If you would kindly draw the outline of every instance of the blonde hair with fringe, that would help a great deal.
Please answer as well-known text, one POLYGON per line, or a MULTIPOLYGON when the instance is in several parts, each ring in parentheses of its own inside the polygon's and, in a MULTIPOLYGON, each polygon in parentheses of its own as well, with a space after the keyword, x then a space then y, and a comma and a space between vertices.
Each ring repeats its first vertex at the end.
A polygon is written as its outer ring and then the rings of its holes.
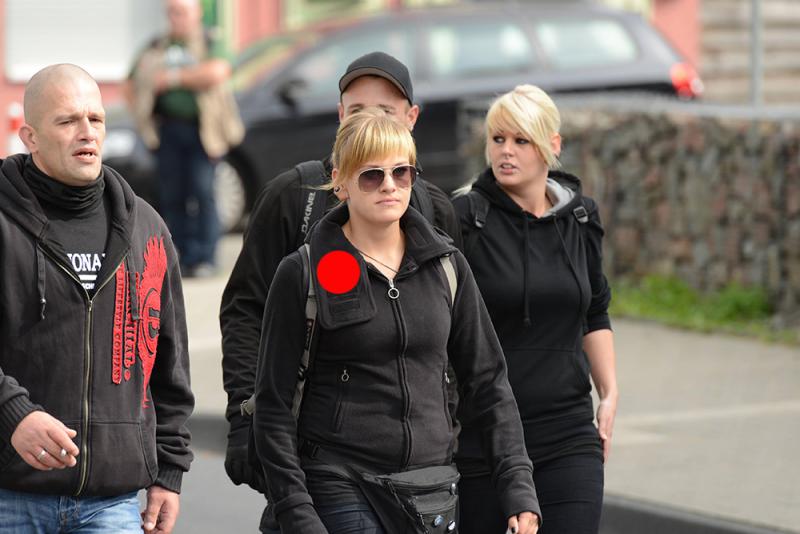
POLYGON ((543 160, 549 168, 558 168, 560 164, 558 157, 554 152, 551 145, 552 136, 559 133, 561 123, 560 114, 553 100, 541 89, 535 86, 526 84, 518 86, 494 100, 488 111, 485 122, 486 140, 485 154, 487 163, 491 163, 489 156, 489 145, 492 141, 492 137, 499 132, 517 133, 532 143, 539 153, 543 160))
POLYGON ((350 115, 343 120, 338 129, 331 157, 333 167, 339 170, 336 181, 329 184, 328 189, 341 185, 353 176, 357 170, 370 160, 380 159, 394 155, 407 155, 410 165, 416 165, 416 147, 410 129, 391 118, 381 108, 371 107, 350 115))

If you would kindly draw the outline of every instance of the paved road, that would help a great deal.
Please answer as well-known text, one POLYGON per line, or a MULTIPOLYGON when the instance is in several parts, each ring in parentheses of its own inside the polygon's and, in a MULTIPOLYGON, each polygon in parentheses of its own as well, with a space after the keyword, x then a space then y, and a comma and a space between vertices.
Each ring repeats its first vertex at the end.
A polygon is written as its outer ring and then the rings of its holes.
MULTIPOLYGON (((675 509, 770 527, 771 531, 800 532, 800 381, 800 350, 738 338, 682 332, 652 324, 618 320, 615 324, 621 397, 614 446, 607 471, 607 494, 669 510, 675 509)), ((226 400, 222 387, 217 313, 227 271, 238 253, 240 236, 229 236, 221 246, 225 267, 218 278, 186 281, 185 289, 188 312, 193 385, 196 395, 198 420, 215 422, 221 420, 226 400)), ((262 501, 260 496, 244 488, 235 488, 225 477, 219 452, 199 451, 198 458, 185 482, 181 525, 177 532, 254 532, 262 501)), ((212 450, 224 440, 224 429, 217 424, 215 434, 199 440, 212 450)))

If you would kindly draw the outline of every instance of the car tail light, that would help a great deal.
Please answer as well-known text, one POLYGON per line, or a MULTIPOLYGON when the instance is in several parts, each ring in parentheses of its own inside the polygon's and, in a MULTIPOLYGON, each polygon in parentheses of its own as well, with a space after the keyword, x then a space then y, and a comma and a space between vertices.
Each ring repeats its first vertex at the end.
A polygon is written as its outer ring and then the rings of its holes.
POLYGON ((670 70, 670 76, 674 87, 677 93, 680 98, 688 99, 697 98, 702 95, 704 88, 703 83, 699 77, 696 70, 690 65, 686 63, 675 63, 670 70))

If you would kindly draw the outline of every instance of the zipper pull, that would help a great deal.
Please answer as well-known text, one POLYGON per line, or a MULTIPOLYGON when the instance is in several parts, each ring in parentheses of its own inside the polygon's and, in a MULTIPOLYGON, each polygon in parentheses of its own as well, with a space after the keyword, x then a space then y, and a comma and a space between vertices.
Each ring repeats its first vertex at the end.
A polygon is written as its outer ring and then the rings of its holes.
POLYGON ((390 299, 394 300, 398 298, 399 296, 399 290, 396 288, 392 279, 389 279, 389 283, 390 287, 387 293, 390 299))
POLYGON ((343 371, 340 377, 341 382, 343 382, 344 383, 349 381, 350 377, 345 366, 343 369, 343 371))

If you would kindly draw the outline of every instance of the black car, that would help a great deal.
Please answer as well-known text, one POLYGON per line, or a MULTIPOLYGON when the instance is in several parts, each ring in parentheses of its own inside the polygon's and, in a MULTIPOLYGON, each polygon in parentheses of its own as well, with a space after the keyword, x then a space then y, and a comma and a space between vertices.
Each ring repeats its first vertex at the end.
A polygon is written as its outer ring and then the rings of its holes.
MULTIPOLYGON (((693 69, 683 61, 654 28, 636 14, 582 2, 555 4, 480 3, 441 7, 394 10, 374 16, 332 23, 292 33, 274 35, 246 49, 234 63, 233 82, 247 131, 244 141, 218 167, 218 197, 221 217, 227 230, 241 225, 261 188, 270 178, 306 159, 321 159, 330 152, 337 126, 338 79, 353 59, 372 50, 383 50, 404 62, 412 73, 415 97, 422 109, 414 132, 425 177, 449 192, 466 182, 460 151, 470 134, 459 120, 459 108, 466 102, 503 93, 522 83, 532 83, 551 93, 594 91, 650 91, 687 99, 699 96, 703 86, 693 69)), ((143 197, 154 198, 153 158, 135 134, 129 119, 113 115, 108 122, 104 160, 122 172, 143 197)))

